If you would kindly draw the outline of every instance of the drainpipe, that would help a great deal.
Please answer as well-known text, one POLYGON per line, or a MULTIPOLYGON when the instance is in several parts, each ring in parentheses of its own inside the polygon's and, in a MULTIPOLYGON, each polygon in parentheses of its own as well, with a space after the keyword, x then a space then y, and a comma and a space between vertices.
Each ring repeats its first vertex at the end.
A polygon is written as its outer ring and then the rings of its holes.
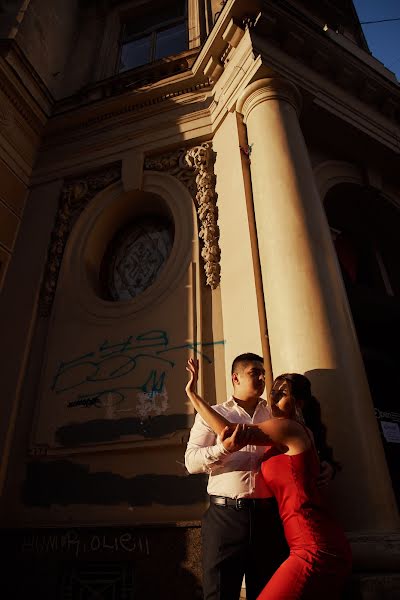
POLYGON ((257 304, 260 327, 260 333, 264 360, 266 391, 268 395, 273 381, 273 375, 269 342, 266 312, 262 277, 255 217, 254 211, 252 185, 250 169, 251 155, 251 149, 247 137, 247 129, 243 121, 242 115, 237 113, 237 118, 243 177, 251 242, 252 261, 254 270, 257 304))

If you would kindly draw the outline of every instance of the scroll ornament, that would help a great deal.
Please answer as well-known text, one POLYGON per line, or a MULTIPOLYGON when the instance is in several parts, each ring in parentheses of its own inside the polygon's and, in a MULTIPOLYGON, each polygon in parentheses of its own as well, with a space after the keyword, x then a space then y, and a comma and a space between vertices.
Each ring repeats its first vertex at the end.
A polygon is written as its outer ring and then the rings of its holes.
POLYGON ((200 225, 199 236, 203 243, 201 254, 204 261, 204 267, 206 275, 206 283, 213 289, 217 288, 220 282, 220 264, 219 231, 217 223, 218 218, 217 197, 215 190, 215 176, 213 168, 215 157, 211 143, 207 142, 190 149, 182 149, 165 156, 145 159, 145 169, 164 171, 174 176, 186 186, 196 203, 200 225))
POLYGON ((109 165, 104 171, 89 174, 77 179, 66 181, 61 192, 58 211, 54 228, 52 234, 44 278, 39 301, 39 314, 46 318, 50 313, 54 298, 60 269, 65 248, 69 235, 75 222, 90 200, 100 191, 121 177, 121 164, 109 165))

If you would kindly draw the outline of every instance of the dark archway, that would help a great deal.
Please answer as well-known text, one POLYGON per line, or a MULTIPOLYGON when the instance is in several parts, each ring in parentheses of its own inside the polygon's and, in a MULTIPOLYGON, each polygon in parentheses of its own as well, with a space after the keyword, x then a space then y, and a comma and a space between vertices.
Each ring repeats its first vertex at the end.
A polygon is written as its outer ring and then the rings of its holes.
POLYGON ((374 403, 375 411, 379 424, 388 464, 397 500, 400 507, 400 475, 398 467, 400 460, 400 400, 398 390, 397 375, 400 368, 400 274, 399 248, 400 226, 400 207, 391 202, 374 189, 346 183, 337 185, 328 192, 325 199, 325 207, 344 281, 374 403))

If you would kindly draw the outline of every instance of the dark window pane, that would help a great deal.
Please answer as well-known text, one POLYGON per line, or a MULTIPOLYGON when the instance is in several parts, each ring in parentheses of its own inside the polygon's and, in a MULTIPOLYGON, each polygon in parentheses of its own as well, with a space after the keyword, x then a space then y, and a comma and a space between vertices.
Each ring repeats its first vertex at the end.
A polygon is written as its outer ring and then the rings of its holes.
POLYGON ((160 25, 169 21, 181 18, 185 16, 185 8, 186 0, 180 0, 173 2, 163 2, 163 5, 153 7, 153 11, 142 14, 139 13, 127 21, 124 28, 123 39, 126 40, 149 29, 155 29, 160 25))
POLYGON ((123 45, 121 49, 120 72, 143 65, 151 61, 151 42, 152 36, 149 35, 127 43, 123 45))
POLYGON ((187 47, 186 24, 182 23, 164 30, 157 32, 155 59, 158 59, 184 51, 187 47))

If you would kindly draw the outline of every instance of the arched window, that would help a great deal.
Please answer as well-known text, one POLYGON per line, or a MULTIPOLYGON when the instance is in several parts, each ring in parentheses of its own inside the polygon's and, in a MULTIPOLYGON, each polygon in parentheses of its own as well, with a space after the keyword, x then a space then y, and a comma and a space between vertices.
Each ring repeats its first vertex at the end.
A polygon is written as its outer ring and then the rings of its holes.
POLYGON ((117 232, 107 249, 100 270, 100 277, 105 299, 117 301, 129 300, 137 296, 153 284, 162 270, 170 254, 173 245, 174 235, 172 223, 165 217, 155 216, 139 217, 117 232))

